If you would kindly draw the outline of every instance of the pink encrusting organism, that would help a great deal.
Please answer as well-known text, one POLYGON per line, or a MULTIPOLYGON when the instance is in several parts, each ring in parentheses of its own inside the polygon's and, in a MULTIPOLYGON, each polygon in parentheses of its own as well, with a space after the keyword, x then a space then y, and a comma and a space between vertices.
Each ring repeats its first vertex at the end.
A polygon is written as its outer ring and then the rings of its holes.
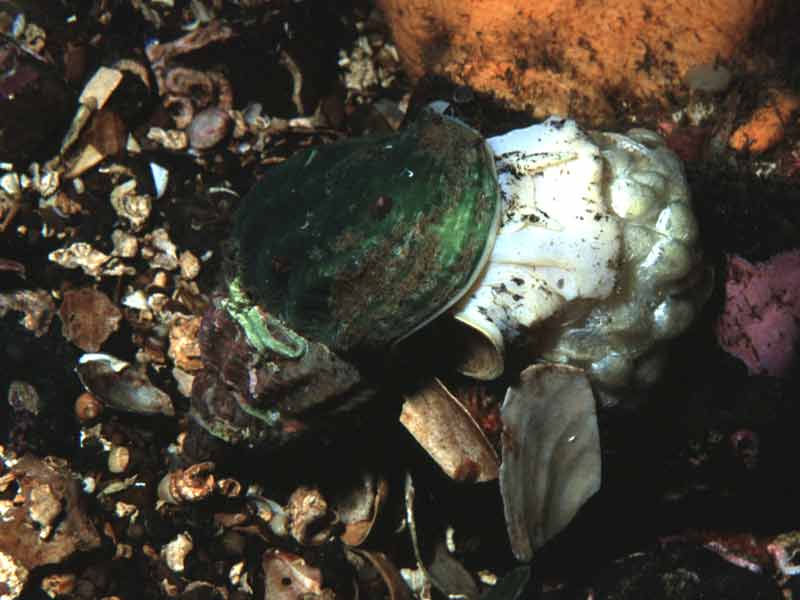
POLYGON ((747 366, 750 374, 764 374, 777 377, 786 377, 797 362, 797 347, 800 342, 800 249, 776 255, 762 263, 753 264, 738 256, 728 256, 725 306, 716 328, 718 340, 722 348, 741 359, 747 366))

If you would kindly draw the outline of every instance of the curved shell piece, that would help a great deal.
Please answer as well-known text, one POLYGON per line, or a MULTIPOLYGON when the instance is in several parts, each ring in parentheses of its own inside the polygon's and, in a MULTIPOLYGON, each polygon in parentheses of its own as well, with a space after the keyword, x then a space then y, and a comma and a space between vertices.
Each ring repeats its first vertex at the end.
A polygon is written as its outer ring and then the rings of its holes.
POLYGON ((594 397, 584 370, 564 365, 545 364, 531 366, 523 371, 517 384, 509 388, 501 409, 503 424, 502 462, 500 469, 500 487, 509 536, 514 553, 520 561, 529 562, 536 551, 565 527, 587 500, 599 490, 601 483, 601 453, 594 397))
POLYGON ((269 172, 244 200, 235 228, 241 280, 253 300, 304 337, 323 342, 337 352, 381 348, 413 332, 452 306, 472 286, 493 244, 499 218, 500 202, 493 157, 479 134, 461 122, 427 112, 415 125, 395 134, 347 140, 301 152, 269 172))

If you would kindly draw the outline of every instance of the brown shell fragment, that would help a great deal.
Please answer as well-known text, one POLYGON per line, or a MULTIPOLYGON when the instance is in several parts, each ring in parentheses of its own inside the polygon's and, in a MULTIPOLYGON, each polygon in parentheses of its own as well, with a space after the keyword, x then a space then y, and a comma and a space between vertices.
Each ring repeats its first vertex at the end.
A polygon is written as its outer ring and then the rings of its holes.
POLYGON ((114 331, 118 329, 122 316, 120 311, 103 292, 90 287, 66 291, 59 312, 59 316, 62 322, 62 335, 83 350, 87 352, 96 352, 114 331))
POLYGON ((177 318, 169 332, 169 345, 168 354, 179 368, 185 371, 193 372, 203 368, 201 357, 201 350, 198 336, 202 319, 201 317, 193 317, 189 318, 177 318))
POLYGON ((454 480, 479 482, 492 480, 498 477, 498 462, 497 455, 481 429, 472 418, 467 410, 447 389, 437 378, 405 400, 399 420, 443 470, 454 480))
POLYGON ((289 531, 292 537, 299 543, 303 545, 316 545, 324 543, 330 536, 330 529, 331 515, 328 510, 328 503, 318 489, 302 486, 294 490, 285 509, 290 521, 289 531))
POLYGON ((265 598, 280 600, 295 600, 315 598, 333 599, 335 597, 331 590, 322 589, 322 575, 320 570, 307 564, 302 557, 280 550, 267 550, 262 557, 262 568, 264 572, 265 586, 265 598))
POLYGON ((345 525, 345 529, 339 537, 347 546, 359 546, 365 541, 372 529, 389 492, 389 485, 385 477, 379 477, 372 473, 362 472, 359 477, 357 482, 344 486, 339 495, 334 498, 332 504, 339 521, 345 525))
POLYGON ((479 598, 480 594, 473 577, 463 564, 448 551, 444 540, 439 540, 433 546, 428 560, 424 566, 434 586, 448 598, 464 598, 470 600, 475 600, 479 598))
MULTIPOLYGON (((413 597, 406 583, 397 568, 384 553, 359 549, 348 549, 347 555, 350 562, 355 566, 360 590, 373 591, 375 587, 373 572, 377 574, 382 582, 389 600, 409 600, 413 597)), ((365 593, 365 597, 384 597, 384 594, 374 596, 365 593)))
POLYGON ((599 490, 601 482, 601 455, 594 397, 584 370, 557 364, 531 365, 522 372, 519 383, 509 388, 501 410, 503 423, 500 486, 506 522, 513 552, 520 561, 530 561, 534 553, 566 526, 586 501, 599 490))
POLYGON ((0 563, 7 561, 16 566, 19 573, 32 570, 36 567, 61 563, 76 552, 92 550, 100 545, 101 540, 94 525, 86 516, 79 482, 68 469, 55 460, 41 459, 32 455, 25 455, 11 469, 19 488, 16 501, 4 512, 0 524, 0 563))
POLYGON ((95 113, 84 134, 87 145, 92 146, 104 157, 117 156, 124 150, 128 134, 126 125, 120 116, 112 110, 105 109, 95 113))

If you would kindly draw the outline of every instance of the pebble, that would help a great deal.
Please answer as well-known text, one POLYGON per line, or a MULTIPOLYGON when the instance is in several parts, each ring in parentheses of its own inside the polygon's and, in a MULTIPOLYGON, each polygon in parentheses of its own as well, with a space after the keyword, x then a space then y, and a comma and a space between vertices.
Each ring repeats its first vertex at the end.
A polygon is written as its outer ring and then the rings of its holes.
POLYGON ((206 150, 215 146, 223 140, 227 135, 230 129, 230 124, 231 120, 227 112, 216 107, 212 107, 204 110, 195 115, 187 130, 189 145, 196 150, 206 150))

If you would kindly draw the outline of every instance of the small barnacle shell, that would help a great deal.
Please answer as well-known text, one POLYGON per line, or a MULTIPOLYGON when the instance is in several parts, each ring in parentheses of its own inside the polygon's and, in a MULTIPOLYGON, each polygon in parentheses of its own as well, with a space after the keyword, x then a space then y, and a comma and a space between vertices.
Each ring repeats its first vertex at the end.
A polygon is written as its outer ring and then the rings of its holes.
POLYGON ((215 465, 211 462, 193 464, 185 469, 181 469, 167 473, 160 482, 158 488, 158 498, 164 502, 172 504, 179 504, 199 501, 209 496, 215 490, 215 479, 213 472, 215 465))

